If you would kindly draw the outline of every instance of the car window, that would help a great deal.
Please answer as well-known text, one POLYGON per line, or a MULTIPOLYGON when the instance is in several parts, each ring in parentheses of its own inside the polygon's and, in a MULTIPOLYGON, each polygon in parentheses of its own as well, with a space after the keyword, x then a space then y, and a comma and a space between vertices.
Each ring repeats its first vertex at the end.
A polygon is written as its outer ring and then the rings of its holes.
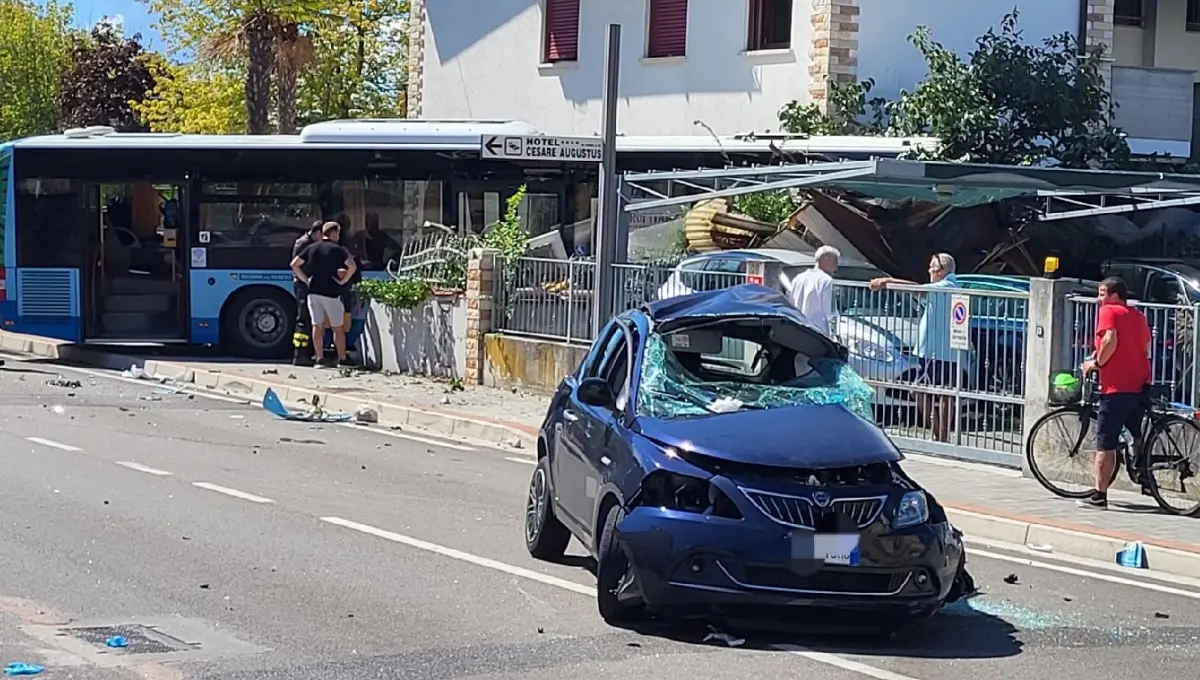
POLYGON ((709 262, 702 260, 700 261, 688 262, 682 263, 679 267, 679 279, 681 284, 688 289, 695 291, 701 291, 704 278, 704 271, 709 262))
POLYGON ((618 327, 610 344, 606 347, 605 354, 600 366, 598 377, 602 377, 609 385, 616 398, 616 407, 617 411, 623 411, 627 400, 629 369, 628 337, 624 330, 618 327))
POLYGON ((600 335, 604 340, 595 344, 585 363, 581 374, 581 378, 596 377, 602 377, 606 362, 611 355, 615 346, 623 340, 623 333, 617 321, 610 321, 600 335))
POLYGON ((736 273, 744 273, 746 270, 746 260, 727 258, 717 258, 710 261, 705 270, 712 272, 718 272, 731 274, 736 273))
POLYGON ((1146 278, 1145 300, 1152 303, 1171 304, 1177 304, 1180 300, 1181 289, 1178 279, 1174 274, 1163 272, 1151 271, 1146 278))

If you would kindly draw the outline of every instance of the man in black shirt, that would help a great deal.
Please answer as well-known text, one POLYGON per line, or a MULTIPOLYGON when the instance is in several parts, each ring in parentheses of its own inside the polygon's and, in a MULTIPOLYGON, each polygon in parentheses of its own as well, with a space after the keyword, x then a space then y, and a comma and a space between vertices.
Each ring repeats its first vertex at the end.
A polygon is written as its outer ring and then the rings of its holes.
MULTIPOLYGON (((297 304, 297 313, 293 337, 294 353, 293 364, 299 366, 311 366, 313 361, 312 339, 309 334, 311 330, 312 324, 307 302, 308 291, 307 286, 295 275, 293 281, 294 292, 297 304)), ((296 240, 293 246, 292 255, 294 259, 311 244, 320 240, 323 223, 319 220, 313 223, 309 231, 296 240)))
POLYGON ((322 228, 323 239, 310 245, 292 260, 291 267, 296 277, 306 285, 308 292, 307 303, 312 320, 314 353, 318 365, 324 365, 324 329, 332 328, 338 364, 346 362, 346 346, 345 329, 343 325, 345 311, 341 298, 342 291, 357 269, 353 258, 346 249, 339 245, 340 227, 336 222, 326 222, 322 228))

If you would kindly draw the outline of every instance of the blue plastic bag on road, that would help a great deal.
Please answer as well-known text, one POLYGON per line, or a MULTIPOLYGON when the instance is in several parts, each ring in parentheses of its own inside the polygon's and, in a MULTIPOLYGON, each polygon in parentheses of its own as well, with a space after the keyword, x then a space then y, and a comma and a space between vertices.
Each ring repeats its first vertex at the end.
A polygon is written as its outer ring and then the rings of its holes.
POLYGON ((124 648, 128 646, 128 640, 123 636, 114 636, 106 639, 106 646, 113 648, 124 648))
POLYGON ((5 669, 5 675, 10 677, 15 676, 27 676, 40 674, 44 671, 44 667, 20 662, 8 663, 5 669))

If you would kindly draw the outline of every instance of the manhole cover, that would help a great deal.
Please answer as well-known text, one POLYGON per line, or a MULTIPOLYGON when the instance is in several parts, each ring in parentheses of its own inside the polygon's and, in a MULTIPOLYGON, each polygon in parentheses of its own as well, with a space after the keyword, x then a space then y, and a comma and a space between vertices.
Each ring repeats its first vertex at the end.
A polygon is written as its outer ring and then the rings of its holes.
POLYGON ((69 634, 91 644, 107 648, 106 640, 118 636, 124 637, 128 645, 120 650, 129 654, 164 654, 190 650, 194 646, 162 633, 152 628, 138 624, 128 624, 125 625, 71 628, 63 629, 69 634))

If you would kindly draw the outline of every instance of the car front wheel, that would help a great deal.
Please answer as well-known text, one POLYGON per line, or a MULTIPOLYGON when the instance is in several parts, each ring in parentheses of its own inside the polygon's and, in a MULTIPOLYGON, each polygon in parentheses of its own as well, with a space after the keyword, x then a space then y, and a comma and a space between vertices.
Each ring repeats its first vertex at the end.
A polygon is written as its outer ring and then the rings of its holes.
POLYGON ((568 529, 556 518, 553 508, 553 496, 550 485, 549 464, 549 456, 542 456, 531 478, 527 502, 524 531, 527 550, 536 559, 551 561, 561 559, 564 554, 571 537, 568 529))
POLYGON ((597 602, 600 615, 610 626, 636 622, 643 617, 645 609, 639 593, 632 565, 624 551, 620 547, 615 538, 616 528, 625 517, 624 509, 615 504, 608 512, 601 534, 597 556, 597 602))

